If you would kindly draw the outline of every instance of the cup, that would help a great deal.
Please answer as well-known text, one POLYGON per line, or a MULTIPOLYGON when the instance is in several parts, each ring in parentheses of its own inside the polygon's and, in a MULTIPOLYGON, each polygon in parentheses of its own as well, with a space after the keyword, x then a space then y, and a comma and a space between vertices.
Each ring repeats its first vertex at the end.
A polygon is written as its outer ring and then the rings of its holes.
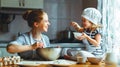
POLYGON ((77 63, 80 64, 86 63, 87 57, 79 57, 81 56, 77 57, 77 63))

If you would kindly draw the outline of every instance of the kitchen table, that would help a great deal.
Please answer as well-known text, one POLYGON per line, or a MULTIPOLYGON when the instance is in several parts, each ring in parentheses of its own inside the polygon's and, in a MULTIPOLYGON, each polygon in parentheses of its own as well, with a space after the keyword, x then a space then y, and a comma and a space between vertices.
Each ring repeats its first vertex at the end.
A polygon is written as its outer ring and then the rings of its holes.
MULTIPOLYGON (((112 64, 106 64, 102 63, 97 65, 89 64, 75 64, 68 66, 64 66, 67 67, 120 67, 120 65, 112 64)), ((54 66, 47 64, 42 64, 38 66, 35 67, 65 67, 63 66, 54 66)), ((10 65, 6 66, 2 66, 3 67, 25 67, 23 66, 13 65, 10 65)), ((30 67, 29 65, 28 67, 30 67)), ((33 67, 33 66, 32 65, 32 67, 33 67)), ((1 67, 1 66, 0 66, 0 67, 1 67)))

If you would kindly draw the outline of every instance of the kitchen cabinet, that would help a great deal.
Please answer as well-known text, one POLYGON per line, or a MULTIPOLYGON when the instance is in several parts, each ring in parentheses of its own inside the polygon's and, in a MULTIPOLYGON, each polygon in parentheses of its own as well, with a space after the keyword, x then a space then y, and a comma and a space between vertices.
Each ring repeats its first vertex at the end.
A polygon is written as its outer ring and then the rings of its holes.
POLYGON ((36 9, 43 8, 43 5, 44 1, 42 0, 1 0, 0 4, 1 2, 0 6, 1 5, 0 7, 3 8, 1 7, 6 8, 23 8, 36 9))
POLYGON ((23 8, 43 8, 43 4, 44 6, 43 1, 44 0, 24 0, 25 4, 24 6, 26 6, 23 8))

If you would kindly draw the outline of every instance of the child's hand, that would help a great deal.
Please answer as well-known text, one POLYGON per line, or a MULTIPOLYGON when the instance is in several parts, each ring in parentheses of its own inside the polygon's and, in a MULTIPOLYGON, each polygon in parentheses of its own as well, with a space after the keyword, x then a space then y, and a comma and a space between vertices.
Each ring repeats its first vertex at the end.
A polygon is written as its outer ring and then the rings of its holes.
POLYGON ((64 55, 64 59, 72 60, 76 60, 76 57, 67 55, 64 55))
POLYGON ((70 59, 71 57, 67 55, 64 55, 64 59, 70 59))
POLYGON ((71 22, 70 25, 74 27, 76 29, 81 28, 77 22, 71 22))
POLYGON ((82 33, 82 35, 77 37, 76 39, 81 40, 85 39, 87 36, 85 33, 82 33))

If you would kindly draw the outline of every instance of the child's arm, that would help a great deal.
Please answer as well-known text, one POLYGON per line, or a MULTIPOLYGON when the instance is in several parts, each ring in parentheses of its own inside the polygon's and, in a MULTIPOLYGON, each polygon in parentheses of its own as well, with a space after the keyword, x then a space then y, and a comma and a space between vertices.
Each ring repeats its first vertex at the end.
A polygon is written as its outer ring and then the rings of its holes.
POLYGON ((77 30, 79 32, 83 32, 84 29, 83 28, 79 26, 79 24, 75 22, 71 22, 70 25, 74 27, 76 31, 77 30))
POLYGON ((72 60, 70 59, 72 58, 68 55, 64 55, 64 59, 72 60))
POLYGON ((71 60, 75 60, 73 61, 77 60, 77 57, 66 55, 64 55, 64 59, 71 60))

